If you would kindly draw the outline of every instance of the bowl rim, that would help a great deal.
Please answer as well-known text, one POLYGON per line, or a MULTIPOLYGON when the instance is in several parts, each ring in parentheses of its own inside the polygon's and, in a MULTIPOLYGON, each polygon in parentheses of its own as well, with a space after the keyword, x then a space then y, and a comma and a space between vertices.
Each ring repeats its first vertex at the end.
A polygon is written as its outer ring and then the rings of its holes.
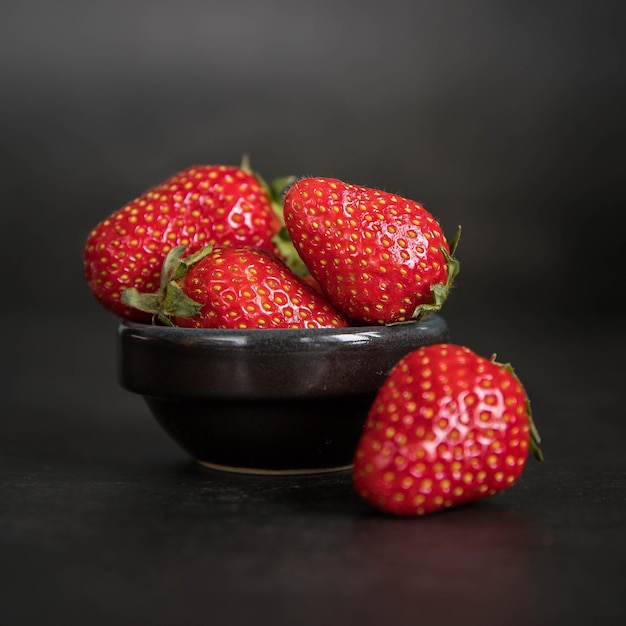
POLYGON ((118 333, 123 334, 131 333, 136 336, 175 343, 237 347, 248 347, 252 344, 256 346, 296 344, 300 346, 333 343, 351 344, 396 342, 407 336, 418 334, 443 334, 449 330, 446 320, 438 313, 434 313, 421 320, 387 325, 364 325, 336 328, 332 327, 318 328, 278 328, 224 329, 172 327, 122 320, 118 327, 118 333))

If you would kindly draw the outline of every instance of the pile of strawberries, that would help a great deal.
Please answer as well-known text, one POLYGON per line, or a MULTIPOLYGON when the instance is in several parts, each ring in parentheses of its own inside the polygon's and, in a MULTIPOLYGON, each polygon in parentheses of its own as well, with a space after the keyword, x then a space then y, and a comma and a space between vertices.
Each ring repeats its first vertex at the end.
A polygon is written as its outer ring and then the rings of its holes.
MULTIPOLYGON (((88 236, 84 250, 84 275, 97 301, 111 313, 130 321, 187 327, 243 329, 340 327, 409 323, 441 310, 460 266, 454 257, 458 235, 449 243, 436 220, 420 203, 394 194, 327 178, 282 178, 267 184, 244 160, 240 166, 200 165, 179 172, 135 199, 99 223, 88 236)), ((354 458, 353 482, 358 494, 378 509, 400 515, 421 515, 500 492, 513 484, 521 475, 530 451, 542 458, 528 398, 513 369, 458 345, 441 344, 420 348, 404 357, 387 376, 371 408, 354 458)))

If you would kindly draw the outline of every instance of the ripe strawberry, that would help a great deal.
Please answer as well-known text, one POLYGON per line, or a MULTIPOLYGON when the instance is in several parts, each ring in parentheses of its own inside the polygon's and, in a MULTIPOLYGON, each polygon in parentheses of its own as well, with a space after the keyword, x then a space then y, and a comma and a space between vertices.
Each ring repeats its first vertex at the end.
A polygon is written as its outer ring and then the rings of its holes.
POLYGON ((272 240, 281 229, 281 222, 273 207, 269 187, 250 170, 246 159, 241 167, 222 165, 199 165, 185 169, 139 196, 98 224, 88 236, 84 250, 84 270, 86 279, 94 295, 101 305, 118 316, 137 321, 146 321, 146 315, 137 310, 132 310, 121 302, 121 293, 125 288, 134 287, 142 291, 153 291, 159 286, 161 267, 166 255, 173 248, 184 244, 191 254, 208 244, 225 245, 251 245, 271 251, 277 250, 272 240))
POLYGON ((521 384, 510 366, 483 358, 467 348, 449 344, 439 344, 420 348, 399 361, 383 384, 371 408, 363 433, 356 450, 353 477, 355 489, 367 502, 384 511, 401 515, 421 515, 497 493, 510 487, 521 476, 530 448, 540 460, 539 437, 532 420, 529 401, 521 384))
POLYGON ((458 262, 452 258, 457 239, 450 246, 432 215, 419 203, 387 192, 349 184, 330 178, 304 178, 295 182, 287 192, 284 202, 284 217, 287 230, 298 253, 329 299, 350 318, 368 324, 384 324, 418 319, 441 308, 458 271, 458 262))
POLYGON ((122 298, 124 303, 156 316, 162 323, 186 327, 243 329, 248 328, 302 328, 347 327, 350 323, 316 289, 295 274, 278 258, 262 249, 248 246, 215 247, 209 246, 183 259, 184 250, 182 246, 173 250, 165 260, 162 288, 156 294, 142 294, 132 288, 124 291, 122 298))

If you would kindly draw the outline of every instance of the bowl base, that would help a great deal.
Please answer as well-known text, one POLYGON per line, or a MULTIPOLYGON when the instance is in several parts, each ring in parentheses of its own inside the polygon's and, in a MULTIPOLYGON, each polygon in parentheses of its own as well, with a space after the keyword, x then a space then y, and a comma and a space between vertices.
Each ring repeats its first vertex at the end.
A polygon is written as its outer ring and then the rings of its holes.
POLYGON ((151 412, 161 426, 192 458, 209 467, 242 473, 275 474, 315 473, 344 470, 352 465, 354 453, 361 435, 373 397, 364 396, 325 398, 257 400, 213 398, 210 402, 199 399, 145 398, 151 412))
POLYGON ((353 464, 334 467, 321 468, 293 469, 270 469, 242 467, 236 467, 218 464, 197 459, 196 462, 202 467, 207 469, 240 474, 265 475, 275 476, 286 475, 298 475, 321 474, 347 471, 352 470, 353 464))

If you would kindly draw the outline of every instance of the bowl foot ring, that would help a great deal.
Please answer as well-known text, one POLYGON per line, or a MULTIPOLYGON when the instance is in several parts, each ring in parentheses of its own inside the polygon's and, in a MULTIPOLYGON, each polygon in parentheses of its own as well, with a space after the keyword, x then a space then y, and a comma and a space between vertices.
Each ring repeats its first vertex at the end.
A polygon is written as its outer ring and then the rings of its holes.
POLYGON ((255 468, 241 467, 218 464, 212 462, 196 459, 197 464, 204 468, 226 472, 242 474, 265 475, 277 476, 282 475, 305 475, 322 474, 340 472, 352 470, 353 464, 334 467, 283 469, 275 469, 255 468))

